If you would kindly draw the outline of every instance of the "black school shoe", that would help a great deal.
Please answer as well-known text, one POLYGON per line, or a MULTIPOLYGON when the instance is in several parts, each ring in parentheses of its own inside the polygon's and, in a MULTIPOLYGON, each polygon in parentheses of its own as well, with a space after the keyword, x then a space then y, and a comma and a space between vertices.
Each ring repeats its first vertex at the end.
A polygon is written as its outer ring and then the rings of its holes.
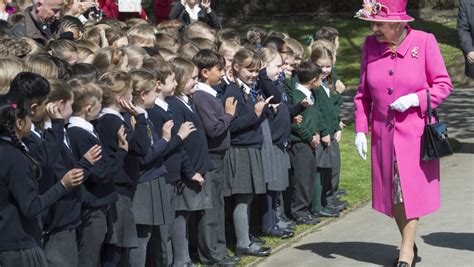
POLYGON ((249 234, 249 238, 251 243, 254 244, 261 246, 266 244, 266 241, 263 239, 258 237, 251 234, 249 234))
POLYGON ((302 225, 300 224, 309 225, 314 225, 320 222, 319 216, 317 215, 306 215, 308 216, 297 218, 296 220, 296 224, 302 225))
POLYGON ((333 194, 337 197, 344 196, 348 194, 347 190, 343 189, 339 189, 333 194))
POLYGON ((319 211, 315 211, 313 214, 318 216, 321 217, 333 217, 331 218, 339 217, 339 213, 336 209, 329 207, 323 207, 323 209, 319 211))
POLYGON ((240 261, 240 257, 235 257, 227 255, 222 259, 222 260, 211 265, 212 266, 223 266, 228 267, 233 266, 237 266, 240 261))
POLYGON ((348 207, 348 202, 346 201, 342 201, 337 198, 334 198, 333 200, 327 207, 331 208, 340 212, 341 211, 348 207))
POLYGON ((294 232, 281 229, 277 226, 273 227, 273 228, 266 230, 263 231, 263 236, 270 237, 275 237, 283 239, 287 239, 292 237, 294 236, 294 232))
POLYGON ((264 247, 252 248, 252 242, 250 245, 244 248, 235 247, 235 254, 238 256, 249 256, 266 257, 270 255, 271 253, 271 248, 267 247, 264 247))

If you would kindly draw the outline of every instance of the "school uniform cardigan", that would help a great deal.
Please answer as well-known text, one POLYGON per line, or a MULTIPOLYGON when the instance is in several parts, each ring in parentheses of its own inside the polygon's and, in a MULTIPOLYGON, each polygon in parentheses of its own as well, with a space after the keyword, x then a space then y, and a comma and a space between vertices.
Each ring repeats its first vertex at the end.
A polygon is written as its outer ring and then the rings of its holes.
MULTIPOLYGON (((190 179, 194 174, 190 169, 182 168, 182 163, 188 159, 182 157, 187 157, 182 149, 183 141, 177 134, 179 127, 173 127, 172 132, 172 136, 165 149, 163 158, 165 167, 167 171, 165 175, 165 179, 168 184, 176 184, 181 178, 181 173, 183 172, 186 178, 190 179)), ((171 113, 157 105, 155 105, 152 109, 147 109, 148 115, 153 124, 155 128, 156 133, 160 136, 162 136, 162 127, 166 121, 172 120, 172 116, 171 113)))
POLYGON ((333 137, 335 132, 341 130, 339 124, 339 120, 338 111, 336 110, 335 101, 336 95, 333 95, 332 92, 329 92, 329 97, 327 94, 322 86, 314 92, 316 100, 315 103, 321 115, 321 121, 322 127, 326 127, 330 136, 333 137))
POLYGON ((234 118, 230 124, 231 142, 231 146, 236 147, 248 147, 261 149, 263 138, 261 124, 266 118, 266 113, 268 113, 268 109, 264 110, 260 118, 255 114, 254 109, 255 101, 253 101, 251 97, 245 93, 243 88, 238 86, 236 83, 232 82, 227 88, 223 98, 225 100, 230 97, 234 97, 234 99, 238 101, 234 118))
POLYGON ((166 150, 167 142, 157 134, 153 124, 149 118, 147 118, 147 133, 150 140, 149 147, 147 151, 145 156, 141 157, 139 163, 140 163, 139 182, 140 183, 156 179, 162 176, 167 173, 164 163, 163 158, 165 150, 166 150))
POLYGON ((197 114, 193 105, 189 108, 177 97, 168 97, 167 100, 170 109, 173 115, 173 120, 175 124, 174 128, 179 128, 181 124, 188 121, 193 123, 196 129, 197 130, 193 132, 184 140, 183 147, 189 160, 186 167, 190 169, 193 173, 199 173, 203 175, 214 168, 209 156, 207 140, 205 134, 202 122, 201 122, 198 114, 197 114))
POLYGON ((127 134, 128 146, 128 153, 123 162, 123 167, 119 169, 116 173, 112 174, 116 190, 120 194, 132 198, 136 189, 139 177, 139 158, 145 156, 150 144, 150 140, 147 134, 147 123, 144 114, 140 114, 136 116, 136 122, 134 131, 129 119, 124 120, 113 114, 106 113, 97 119, 95 126, 95 128, 101 138, 104 146, 103 149, 106 153, 111 154, 115 153, 119 149, 118 142, 118 137, 117 133, 121 126, 123 125, 127 134))
POLYGON ((225 113, 222 101, 217 98, 217 92, 215 92, 215 96, 208 92, 201 90, 197 90, 193 95, 193 102, 204 128, 206 135, 209 152, 212 155, 219 156, 223 156, 230 147, 230 136, 229 127, 233 117, 232 115, 225 113))
MULTIPOLYGON (((102 148, 102 158, 89 169, 85 171, 88 178, 83 184, 86 192, 83 191, 83 203, 86 207, 97 208, 111 204, 118 200, 118 196, 115 190, 113 179, 113 174, 118 172, 122 168, 123 162, 128 152, 122 149, 118 149, 113 153, 108 153, 102 148)), ((74 126, 75 127, 68 127, 67 131, 69 138, 73 156, 76 161, 80 160, 89 149, 95 145, 99 145, 103 148, 104 146, 101 140, 83 128, 74 126)))
MULTIPOLYGON (((322 137, 328 135, 329 133, 328 129, 321 122, 322 119, 316 101, 314 104, 306 109, 302 112, 303 120, 301 124, 292 124, 292 132, 290 136, 290 142, 295 143, 302 142, 311 143, 313 135, 318 134, 322 137)), ((296 83, 293 77, 293 81, 288 82, 286 91, 288 92, 289 102, 292 104, 300 103, 302 101, 307 97, 304 93, 296 89, 296 83)), ((311 95, 315 96, 314 90, 311 90, 311 95)))
POLYGON ((40 224, 39 214, 67 193, 65 187, 59 182, 53 186, 43 194, 39 196, 39 187, 33 169, 33 164, 29 158, 9 141, 0 140, 0 162, 2 162, 2 168, 0 168, 0 212, 1 216, 0 223, 0 251, 9 251, 14 250, 27 249, 40 246, 41 243, 42 231, 40 224))

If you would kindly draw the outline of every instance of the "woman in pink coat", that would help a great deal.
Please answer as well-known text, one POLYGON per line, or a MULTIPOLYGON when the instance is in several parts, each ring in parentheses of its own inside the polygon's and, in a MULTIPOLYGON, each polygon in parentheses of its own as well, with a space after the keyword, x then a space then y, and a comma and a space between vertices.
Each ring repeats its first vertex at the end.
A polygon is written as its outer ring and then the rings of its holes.
POLYGON ((363 8, 355 16, 371 22, 372 35, 368 36, 365 41, 361 64, 360 83, 354 100, 355 106, 355 125, 356 135, 355 144, 360 156, 365 160, 367 151, 366 134, 369 130, 369 118, 371 126, 372 184, 373 208, 395 219, 402 236, 402 242, 399 256, 394 266, 403 267, 414 266, 417 259, 417 249, 414 243, 419 217, 432 213, 440 207, 440 178, 439 161, 421 161, 421 138, 426 121, 427 99, 427 91, 431 96, 431 107, 436 108, 451 93, 452 85, 436 40, 432 34, 412 29, 406 23, 415 20, 406 14, 406 0, 365 0, 363 8))

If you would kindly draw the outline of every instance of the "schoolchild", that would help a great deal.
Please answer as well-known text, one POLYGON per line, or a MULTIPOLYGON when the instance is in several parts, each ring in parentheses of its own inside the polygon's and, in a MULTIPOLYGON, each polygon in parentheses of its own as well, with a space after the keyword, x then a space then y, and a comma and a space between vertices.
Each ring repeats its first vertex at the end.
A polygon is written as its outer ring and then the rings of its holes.
POLYGON ((176 19, 183 22, 185 26, 197 21, 201 21, 207 23, 211 27, 215 29, 221 29, 221 24, 217 15, 211 8, 211 0, 196 1, 190 0, 181 0, 173 3, 170 10, 169 17, 171 19, 176 19))
POLYGON ((218 92, 212 87, 219 84, 224 74, 225 58, 215 52, 210 50, 201 50, 193 59, 193 63, 199 68, 199 82, 193 95, 193 103, 199 117, 202 122, 207 141, 210 157, 215 169, 209 171, 205 177, 207 182, 211 184, 211 188, 212 208, 206 209, 200 214, 198 229, 198 250, 201 263, 208 264, 234 265, 238 263, 236 259, 230 257, 227 253, 225 233, 225 220, 224 197, 223 193, 224 169, 223 159, 226 152, 230 147, 230 136, 229 127, 235 113, 236 103, 232 97, 228 98, 224 107, 218 96, 218 92))
MULTIPOLYGON (((332 181, 332 168, 340 170, 340 159, 339 142, 341 138, 342 131, 339 125, 339 116, 334 104, 334 99, 337 95, 332 74, 332 69, 333 55, 328 49, 322 48, 312 50, 312 60, 321 67, 323 71, 322 78, 323 78, 321 86, 316 92, 316 102, 322 119, 320 122, 324 124, 328 131, 331 138, 330 144, 316 147, 316 159, 318 168, 317 171, 316 182, 322 184, 322 191, 315 190, 312 205, 312 210, 322 216, 334 217, 338 215, 338 211, 342 210, 347 206, 347 202, 344 202, 334 197, 332 181)), ((321 190, 320 186, 317 190, 321 190)))
POLYGON ((112 175, 121 167, 128 150, 128 146, 123 129, 117 134, 122 136, 117 139, 124 141, 122 143, 118 142, 120 148, 111 154, 106 154, 99 136, 92 123, 98 116, 101 110, 102 90, 96 83, 86 83, 79 80, 73 80, 68 83, 70 88, 74 95, 74 101, 72 105, 72 115, 69 121, 67 131, 73 157, 77 161, 81 159, 91 149, 98 146, 103 156, 88 171, 88 178, 84 184, 84 190, 81 192, 83 196, 81 210, 81 224, 78 230, 78 235, 77 239, 79 260, 77 266, 95 266, 99 264, 100 260, 100 250, 104 241, 107 230, 106 214, 111 204, 118 200, 118 195, 115 190, 112 175))
POLYGON ((224 93, 224 101, 231 97, 238 101, 234 119, 230 122, 231 146, 224 158, 225 177, 224 186, 224 196, 232 196, 234 203, 232 208, 232 216, 235 230, 236 240, 235 252, 237 256, 244 255, 267 256, 271 253, 271 249, 251 242, 249 236, 249 206, 255 194, 262 194, 266 192, 261 151, 263 139, 261 124, 266 118, 264 110, 272 97, 263 100, 257 98, 259 94, 256 88, 257 75, 261 67, 261 61, 257 53, 251 49, 243 48, 235 54, 232 65, 233 74, 235 81, 231 83, 224 93))
POLYGON ((143 109, 135 106, 131 103, 132 97, 132 93, 131 80, 128 74, 121 72, 107 72, 99 79, 103 86, 102 107, 102 111, 95 124, 95 128, 103 143, 103 150, 108 154, 112 154, 119 149, 119 143, 117 133, 122 127, 125 129, 128 143, 128 153, 117 172, 111 175, 113 176, 115 188, 119 195, 118 201, 112 204, 107 214, 108 230, 104 246, 103 258, 101 260, 103 266, 116 266, 126 258, 130 248, 138 246, 137 234, 135 222, 132 211, 132 201, 139 178, 139 157, 145 156, 151 142, 147 133, 147 125, 143 109), (123 115, 124 111, 130 113, 134 119, 126 119, 123 115))
POLYGON ((176 204, 176 213, 172 238, 174 257, 173 266, 181 266, 192 263, 189 254, 188 246, 189 244, 189 229, 191 226, 188 222, 192 214, 205 209, 212 208, 212 202, 210 193, 210 183, 203 178, 207 172, 214 168, 209 157, 207 142, 203 126, 195 109, 194 104, 191 99, 198 77, 198 69, 191 61, 179 58, 172 60, 173 69, 176 75, 177 85, 174 96, 166 98, 173 116, 174 125, 180 125, 185 122, 191 122, 194 126, 196 130, 185 139, 183 143, 184 159, 187 160, 183 163, 188 170, 199 175, 190 179, 183 177, 180 182, 182 183, 181 188, 177 195, 176 204))
MULTIPOLYGON (((315 224, 319 222, 319 218, 313 216, 310 211, 311 200, 313 195, 316 171, 316 162, 314 152, 315 147, 323 140, 328 143, 330 141, 327 129, 317 122, 322 119, 317 108, 314 104, 309 107, 302 113, 303 119, 301 123, 293 123, 290 139, 291 143, 290 156, 291 164, 293 168, 293 189, 291 209, 291 214, 298 224, 315 224)), ((321 85, 321 68, 313 63, 309 62, 302 62, 296 71, 296 77, 297 81, 292 89, 288 90, 289 98, 292 104, 298 103, 307 98, 313 103, 315 102, 315 95, 314 91, 321 85)))
POLYGON ((221 82, 218 86, 212 86, 218 92, 217 97, 222 100, 222 96, 225 94, 226 89, 233 80, 233 76, 232 65, 233 59, 237 51, 241 48, 240 43, 233 41, 223 41, 219 47, 218 52, 220 55, 224 57, 225 61, 224 71, 225 75, 222 77, 221 82))
POLYGON ((46 209, 71 190, 82 183, 84 176, 82 169, 73 169, 67 172, 60 180, 44 193, 40 195, 38 181, 42 176, 40 164, 29 154, 28 149, 21 140, 30 134, 32 122, 30 116, 31 111, 29 103, 19 91, 15 91, 9 95, 0 97, 0 154, 2 165, 0 172, 0 193, 0 211, 4 219, 0 224, 0 265, 9 267, 18 266, 48 266, 44 252, 41 247, 42 229, 39 215, 46 209))
MULTIPOLYGON (((197 174, 189 172, 186 168, 182 168, 183 154, 182 148, 183 142, 195 129, 191 122, 185 122, 177 129, 173 126, 171 138, 168 143, 163 158, 165 167, 167 171, 165 175, 166 187, 168 199, 162 200, 168 202, 169 209, 166 216, 172 218, 172 222, 158 226, 158 230, 154 229, 150 238, 149 245, 147 251, 147 266, 170 266, 173 262, 171 243, 171 235, 173 231, 173 224, 175 216, 175 206, 177 190, 177 184, 181 179, 181 173, 183 172, 190 178, 197 174)), ((163 136, 163 126, 168 122, 173 120, 173 115, 166 101, 167 97, 173 96, 175 89, 177 85, 172 65, 164 61, 159 64, 149 64, 157 78, 157 86, 158 96, 155 101, 153 108, 147 109, 148 114, 154 126, 156 132, 159 136, 163 136)), ((173 123, 175 127, 178 124, 173 123)))
MULTIPOLYGON (((77 266, 78 260, 78 252, 76 240, 76 229, 81 223, 80 217, 81 211, 81 188, 75 188, 56 202, 49 210, 44 222, 43 230, 44 234, 44 247, 49 266, 77 266)), ((101 150, 99 146, 92 147, 80 160, 75 160, 73 156, 69 137, 64 128, 64 138, 58 159, 54 164, 52 177, 45 177, 39 181, 40 192, 46 191, 58 181, 71 169, 76 168, 80 168, 84 170, 88 170, 101 158, 101 150)), ((50 81, 51 91, 48 98, 48 103, 57 103, 58 109, 66 124, 67 124, 72 113, 73 93, 64 81, 56 80, 50 81)), ((46 125, 47 129, 51 125, 46 125)), ((87 179, 87 173, 84 178, 87 179)))
MULTIPOLYGON (((145 266, 146 262, 147 248, 150 239, 154 231, 160 231, 158 226, 172 223, 174 219, 169 213, 169 197, 166 188, 166 183, 165 179, 166 169, 163 162, 163 158, 167 143, 171 137, 171 129, 173 126, 173 122, 169 121, 164 124, 162 128, 162 137, 158 136, 152 122, 145 110, 145 115, 147 122, 147 132, 150 139, 149 147, 146 155, 140 159, 140 176, 132 204, 132 209, 137 227, 138 241, 138 247, 130 249, 130 266, 145 266)), ((143 69, 130 72, 132 83, 132 89, 133 103, 138 107, 144 109, 153 108, 156 99, 158 95, 157 81, 155 76, 149 71, 143 69)))

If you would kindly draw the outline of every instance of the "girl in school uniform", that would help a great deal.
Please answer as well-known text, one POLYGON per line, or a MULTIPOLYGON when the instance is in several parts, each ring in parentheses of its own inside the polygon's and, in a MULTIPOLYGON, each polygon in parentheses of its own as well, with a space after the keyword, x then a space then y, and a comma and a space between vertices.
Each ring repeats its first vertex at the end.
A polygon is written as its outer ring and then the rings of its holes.
POLYGON ((83 178, 83 169, 73 169, 69 171, 47 191, 40 196, 37 180, 42 177, 41 168, 38 163, 29 153, 27 148, 21 140, 30 133, 32 121, 29 116, 31 111, 29 105, 18 91, 0 98, 0 159, 2 166, 0 173, 0 212, 4 219, 0 224, 0 265, 8 267, 19 266, 48 266, 44 252, 41 247, 41 239, 42 229, 39 214, 75 187, 81 185, 83 178))
POLYGON ((151 142, 147 132, 147 124, 143 109, 135 106, 131 103, 132 97, 132 93, 131 80, 129 75, 123 72, 107 72, 100 78, 103 88, 102 104, 103 108, 101 113, 95 124, 95 128, 101 138, 103 145, 103 149, 106 153, 112 154, 119 149, 117 133, 123 126, 125 130, 129 146, 128 153, 123 162, 122 168, 112 175, 114 182, 115 188, 119 195, 118 201, 113 204, 107 214, 108 230, 104 246, 104 251, 102 261, 102 266, 117 266, 127 256, 129 249, 138 246, 137 233, 134 217, 132 211, 132 201, 139 178, 139 158, 145 156, 151 142), (130 113, 133 117, 126 119, 123 115, 124 111, 130 113))
POLYGON ((174 255, 174 261, 173 266, 187 266, 192 263, 189 255, 188 246, 188 227, 191 227, 188 223, 193 211, 198 211, 212 207, 212 199, 210 193, 210 184, 202 178, 209 170, 214 168, 209 156, 206 135, 201 121, 192 102, 191 97, 194 92, 198 76, 198 69, 191 61, 180 58, 176 58, 171 62, 176 76, 177 85, 174 96, 166 99, 172 112, 175 125, 180 125, 185 122, 192 122, 196 130, 187 137, 183 144, 185 161, 184 164, 193 172, 199 173, 201 176, 196 179, 181 179, 181 188, 177 195, 176 206, 176 214, 172 239, 174 255))
MULTIPOLYGON (((130 266, 134 266, 141 267, 146 265, 147 246, 154 230, 160 229, 156 226, 171 224, 174 219, 169 213, 169 197, 166 188, 166 184, 165 177, 166 169, 163 163, 163 157, 167 144, 171 137, 171 129, 173 126, 173 122, 169 121, 164 124, 162 128, 162 137, 158 136, 154 127, 153 123, 150 119, 146 110, 145 115, 147 122, 147 132, 150 139, 149 148, 146 155, 140 159, 140 176, 132 205, 132 209, 137 227, 138 239, 139 243, 137 248, 132 248, 130 252, 130 266)), ((133 103, 138 107, 144 109, 152 108, 158 95, 157 82, 156 78, 151 72, 144 70, 136 70, 131 72, 133 103)))
MULTIPOLYGON (((50 208, 45 220, 43 228, 44 236, 44 247, 49 266, 77 266, 78 260, 78 251, 76 241, 76 229, 81 223, 80 217, 81 209, 81 190, 77 188, 70 191, 68 195, 63 197, 59 200, 50 208)), ((45 177, 39 181, 40 188, 40 192, 44 192, 52 186, 69 170, 76 167, 88 170, 100 159, 101 155, 100 146, 93 147, 82 156, 79 160, 75 160, 72 153, 70 140, 64 128, 64 139, 60 150, 59 159, 54 163, 53 176, 49 177, 45 177)), ((60 113, 67 124, 72 114, 72 104, 74 100, 73 93, 64 81, 56 80, 50 81, 51 91, 49 95, 48 102, 57 104, 60 113)), ((46 128, 50 128, 50 122, 46 122, 46 128)), ((85 175, 86 180, 88 175, 85 175)))
POLYGON ((263 139, 261 124, 266 118, 264 111, 271 97, 264 100, 260 100, 258 91, 255 87, 259 69, 261 68, 261 61, 256 52, 250 49, 242 48, 235 54, 232 66, 235 82, 230 83, 224 95, 224 101, 232 97, 238 102, 234 118, 230 124, 231 146, 224 158, 225 170, 224 195, 233 197, 234 204, 233 211, 233 219, 236 237, 236 246, 235 251, 237 255, 244 255, 267 256, 271 253, 271 249, 251 243, 249 236, 249 222, 248 218, 249 206, 255 194, 262 194, 266 192, 261 150, 263 139))
POLYGON ((91 122, 97 118, 101 110, 102 92, 101 88, 95 83, 88 83, 77 80, 73 80, 69 82, 69 86, 74 95, 74 101, 72 107, 73 114, 69 120, 67 131, 73 157, 77 161, 81 159, 90 149, 99 148, 102 155, 94 165, 94 166, 87 170, 89 178, 85 181, 82 193, 81 220, 81 225, 78 231, 78 252, 79 258, 77 266, 97 266, 100 261, 100 250, 104 241, 107 230, 106 214, 111 204, 118 200, 118 196, 114 186, 112 174, 114 174, 122 167, 124 159, 128 152, 128 143, 125 138, 124 128, 121 128, 118 139, 118 149, 111 154, 107 154, 102 149, 103 145, 97 132, 91 122))
MULTIPOLYGON (((164 207, 170 207, 166 212, 166 217, 172 219, 171 222, 154 228, 151 235, 149 243, 149 249, 147 252, 147 265, 154 266, 170 266, 173 262, 170 239, 173 232, 173 224, 175 216, 175 206, 177 190, 177 184, 181 179, 181 173, 184 172, 185 176, 190 178, 195 175, 199 176, 199 174, 193 173, 182 167, 183 146, 183 141, 195 130, 194 125, 190 122, 185 122, 180 125, 179 129, 173 126, 171 137, 166 147, 163 158, 167 173, 164 175, 166 183, 166 188, 168 199, 162 200, 168 202, 168 205, 163 204, 164 207)), ((173 96, 177 84, 175 78, 175 74, 172 65, 168 62, 160 62, 160 64, 154 64, 152 69, 157 78, 157 86, 158 96, 155 101, 153 108, 147 109, 148 114, 154 126, 155 130, 159 137, 163 135, 163 126, 168 122, 173 120, 173 114, 166 100, 169 97, 173 96)), ((173 122, 174 126, 178 124, 173 122)))
POLYGON ((332 168, 340 168, 340 153, 338 144, 341 139, 341 129, 339 123, 338 113, 335 108, 334 99, 337 95, 335 91, 335 86, 332 75, 333 55, 327 48, 313 48, 311 56, 311 60, 316 64, 320 66, 322 70, 322 83, 320 88, 316 91, 316 104, 321 115, 320 123, 327 129, 331 139, 330 143, 326 144, 321 144, 316 147, 315 151, 317 167, 316 182, 312 203, 312 210, 320 216, 331 217, 337 217, 339 210, 342 210, 345 206, 336 207, 332 205, 328 205, 325 192, 332 191, 332 168))

